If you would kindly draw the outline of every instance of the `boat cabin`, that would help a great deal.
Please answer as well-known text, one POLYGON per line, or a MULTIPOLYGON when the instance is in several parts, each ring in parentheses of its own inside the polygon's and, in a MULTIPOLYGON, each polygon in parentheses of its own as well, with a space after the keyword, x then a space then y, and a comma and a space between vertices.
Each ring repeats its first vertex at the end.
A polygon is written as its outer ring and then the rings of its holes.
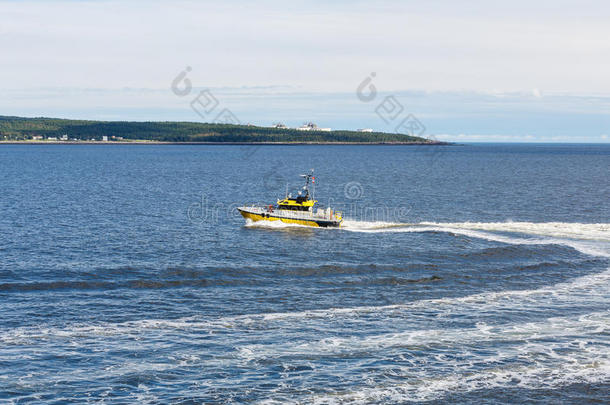
POLYGON ((280 210, 303 211, 307 211, 311 212, 314 205, 317 201, 312 198, 310 199, 309 187, 310 181, 314 187, 314 194, 315 192, 315 178, 313 175, 313 168, 311 174, 304 174, 300 176, 305 178, 305 184, 299 192, 297 197, 293 198, 291 194, 287 194, 285 198, 277 201, 279 211, 280 210), (301 194, 303 190, 304 195, 301 194))
POLYGON ((311 211, 313 207, 317 200, 309 199, 307 194, 306 196, 299 196, 295 198, 290 197, 277 201, 278 209, 282 210, 305 211, 311 211))

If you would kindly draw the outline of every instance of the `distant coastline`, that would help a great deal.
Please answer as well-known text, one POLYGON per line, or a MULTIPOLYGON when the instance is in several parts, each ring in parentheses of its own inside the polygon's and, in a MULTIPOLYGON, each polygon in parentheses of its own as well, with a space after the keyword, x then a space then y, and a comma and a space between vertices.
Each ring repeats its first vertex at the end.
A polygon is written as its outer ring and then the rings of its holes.
POLYGON ((421 145, 453 145, 453 143, 445 142, 360 142, 303 142, 187 142, 143 141, 32 141, 28 140, 20 141, 4 141, 0 140, 0 145, 79 145, 260 145, 265 145, 269 146, 278 145, 408 145, 414 146, 421 145))
POLYGON ((32 145, 55 144, 90 144, 169 145, 180 144, 203 145, 313 145, 318 144, 333 145, 359 144, 366 145, 446 145, 451 144, 423 137, 397 133, 378 132, 366 129, 356 131, 346 130, 332 130, 328 128, 318 128, 313 122, 298 128, 288 128, 280 124, 269 127, 246 125, 188 122, 142 122, 73 120, 41 117, 33 118, 0 116, 0 144, 25 144, 32 145))

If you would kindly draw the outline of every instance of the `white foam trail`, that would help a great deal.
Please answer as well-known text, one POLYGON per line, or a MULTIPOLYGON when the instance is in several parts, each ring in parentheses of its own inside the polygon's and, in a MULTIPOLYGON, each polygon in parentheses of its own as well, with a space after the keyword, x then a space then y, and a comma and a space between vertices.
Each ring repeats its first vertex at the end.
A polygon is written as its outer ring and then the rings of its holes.
MULTIPOLYGON (((299 224, 287 223, 280 221, 266 221, 268 220, 253 221, 250 219, 246 219, 246 223, 245 226, 251 228, 257 228, 280 229, 289 229, 293 228, 302 229, 309 229, 307 230, 318 229, 317 228, 299 224)), ((325 228, 319 228, 322 229, 327 229, 325 228)))
POLYGON ((475 311, 479 312, 496 308, 514 307, 518 299, 522 307, 528 305, 538 306, 543 303, 552 307, 553 303, 563 304, 566 299, 575 305, 578 301, 591 302, 596 299, 605 300, 609 294, 608 287, 610 280, 610 268, 603 272, 575 278, 570 281, 536 289, 493 292, 485 292, 462 297, 430 299, 416 301, 404 304, 395 304, 383 306, 368 306, 333 308, 298 312, 273 313, 241 316, 233 318, 237 320, 245 317, 258 322, 265 321, 269 322, 295 318, 300 319, 331 318, 357 316, 367 313, 373 313, 381 315, 385 312, 406 311, 422 308, 434 308, 439 312, 447 311, 456 308, 462 312, 475 311), (599 291, 594 290, 599 287, 599 291))
POLYGON ((96 325, 73 325, 66 328, 58 328, 30 327, 14 328, 5 332, 0 332, 0 342, 6 345, 11 344, 17 344, 30 343, 35 340, 42 340, 52 338, 63 338, 67 339, 78 338, 84 339, 115 336, 119 335, 124 336, 138 335, 145 332, 158 331, 162 333, 166 331, 177 330, 200 331, 207 332, 211 329, 219 329, 225 324, 222 320, 216 321, 208 321, 199 319, 192 317, 187 317, 174 320, 154 319, 147 319, 135 321, 128 321, 120 323, 103 323, 96 325))
POLYGON ((566 238, 610 242, 610 224, 606 223, 587 224, 583 223, 572 223, 552 222, 544 223, 522 222, 497 222, 491 223, 473 222, 451 223, 424 222, 416 223, 372 222, 347 220, 342 225, 343 229, 352 231, 401 232, 412 232, 434 230, 446 230, 450 229, 477 230, 497 232, 509 232, 540 236, 546 236, 558 238, 566 238))
MULTIPOLYGON (((476 373, 456 373, 439 377, 425 377, 409 376, 408 371, 404 369, 407 383, 403 384, 378 387, 368 387, 351 393, 316 396, 307 401, 308 403, 321 404, 401 403, 411 401, 427 401, 441 398, 446 392, 457 393, 465 393, 470 391, 500 387, 531 389, 551 389, 576 383, 606 383, 610 372, 610 362, 607 357, 603 357, 598 360, 579 359, 568 356, 561 356, 562 362, 558 361, 549 366, 541 363, 531 366, 504 366, 476 373)), ((589 353, 592 359, 604 352, 599 351, 589 353)))
POLYGON ((576 278, 570 281, 536 289, 493 292, 485 292, 462 297, 419 300, 410 303, 381 306, 368 306, 333 308, 292 312, 240 315, 207 320, 196 317, 186 317, 173 320, 151 319, 94 325, 74 325, 64 328, 22 327, 0 332, 0 344, 15 344, 30 343, 35 340, 54 338, 95 338, 100 336, 135 335, 157 331, 161 333, 178 330, 205 333, 213 333, 219 330, 246 328, 267 323, 312 321, 318 319, 325 323, 329 320, 357 318, 365 314, 374 314, 378 317, 397 316, 407 316, 414 310, 428 309, 433 308, 439 317, 450 316, 456 313, 480 313, 484 311, 496 311, 504 308, 525 309, 535 309, 543 305, 548 308, 597 302, 606 302, 609 294, 610 268, 603 272, 576 278))
MULTIPOLYGON (((583 241, 610 243, 610 224, 606 223, 589 224, 552 222, 544 223, 522 222, 502 222, 484 223, 478 222, 444 223, 429 222, 413 223, 401 223, 377 221, 372 222, 368 221, 345 220, 340 228, 323 228, 334 230, 341 229, 353 232, 376 233, 394 233, 445 232, 510 244, 526 244, 530 245, 551 244, 557 244, 569 246, 587 255, 610 257, 609 246, 599 247, 583 241), (495 234, 491 232, 515 233, 546 238, 531 239, 521 238, 495 234)), ((313 229, 305 225, 284 223, 280 221, 253 221, 246 219, 246 227, 252 227, 278 229, 288 229, 292 228, 313 229)))
POLYGON ((282 345, 275 344, 271 345, 258 344, 244 345, 239 348, 238 355, 248 361, 256 359, 275 358, 282 356, 298 356, 327 355, 332 356, 357 352, 369 353, 384 350, 409 346, 415 346, 422 350, 426 350, 421 348, 427 346, 438 348, 439 346, 457 348, 480 344, 487 342, 504 342, 509 343, 517 341, 523 342, 541 339, 551 339, 555 341, 576 336, 589 336, 593 333, 602 334, 610 332, 610 311, 592 313, 575 317, 558 317, 546 319, 540 322, 531 322, 515 324, 488 325, 484 323, 480 323, 471 328, 437 329, 419 329, 402 332, 344 338, 336 337, 313 341, 309 340, 296 345, 292 342, 282 345))
POLYGON ((569 239, 545 238, 530 239, 513 237, 501 235, 475 230, 471 230, 467 228, 445 228, 439 227, 430 229, 442 232, 449 232, 475 238, 516 245, 547 245, 552 244, 568 246, 586 255, 602 257, 610 257, 609 251, 598 244, 592 244, 581 241, 576 241, 569 239))
MULTIPOLYGON (((607 382, 610 374, 610 359, 605 340, 610 323, 609 311, 604 311, 573 318, 550 318, 541 322, 492 326, 478 324, 476 328, 448 330, 444 329, 416 330, 361 337, 339 338, 334 337, 312 342, 269 346, 259 345, 245 346, 240 354, 248 361, 258 357, 303 356, 319 353, 333 356, 343 353, 385 351, 407 345, 429 345, 447 348, 465 347, 487 341, 508 343, 498 347, 495 356, 485 355, 485 361, 509 361, 515 357, 527 360, 528 366, 514 365, 471 373, 463 365, 443 359, 445 366, 455 371, 437 378, 419 371, 417 367, 392 366, 408 383, 396 385, 369 387, 347 394, 342 392, 310 398, 305 402, 325 404, 343 403, 398 402, 436 399, 450 392, 461 392, 498 387, 551 388, 576 382, 607 382)), ((596 302, 607 303, 610 292, 610 268, 601 273, 576 278, 570 281, 538 289, 481 293, 464 297, 423 300, 407 304, 378 307, 342 308, 296 314, 268 314, 266 319, 280 320, 290 316, 311 318, 358 317, 370 311, 380 318, 398 312, 407 315, 415 308, 432 308, 442 318, 443 314, 501 312, 506 308, 521 310, 558 308, 596 302)), ((601 257, 610 257, 610 224, 548 223, 435 223, 403 224, 348 221, 343 229, 358 232, 448 232, 510 244, 558 244, 570 246, 585 254, 601 257), (513 237, 504 233, 524 234, 528 237, 513 237)))
POLYGON ((345 219, 340 227, 343 229, 353 231, 382 231, 388 229, 400 227, 405 227, 416 226, 416 223, 399 223, 395 222, 373 221, 362 221, 345 219))
POLYGON ((421 225, 436 226, 461 229, 468 229, 489 231, 510 232, 552 237, 557 238, 567 238, 585 240, 595 240, 599 241, 610 242, 610 224, 604 223, 587 224, 583 223, 571 223, 555 222, 543 223, 521 222, 507 222, 485 223, 478 222, 446 223, 422 222, 421 225))
POLYGON ((610 224, 603 223, 597 224, 567 223, 552 222, 548 223, 513 222, 479 223, 468 222, 458 223, 436 223, 432 222, 412 223, 369 222, 353 221, 345 221, 343 229, 354 232, 378 233, 431 232, 444 232, 463 235, 470 237, 510 244, 525 244, 529 245, 554 244, 569 246, 587 255, 610 257, 610 224), (525 238, 493 233, 491 232, 514 233, 538 237, 536 238, 525 238))
MULTIPOLYGON (((391 403, 438 400, 448 393, 466 393, 476 390, 487 390, 499 387, 529 389, 551 389, 576 383, 606 383, 610 374, 610 354, 603 336, 591 337, 591 333, 602 334, 608 330, 608 311, 572 319, 556 318, 547 323, 531 323, 513 326, 514 330, 481 326, 478 330, 482 342, 496 336, 499 342, 510 341, 511 345, 501 344, 492 354, 493 346, 485 346, 486 355, 482 358, 475 350, 478 342, 475 335, 467 342, 457 334, 438 339, 443 348, 450 347, 457 349, 459 354, 456 359, 452 353, 439 352, 439 346, 435 346, 437 354, 433 355, 425 364, 417 363, 404 365, 404 361, 389 365, 382 373, 392 375, 394 383, 382 383, 371 379, 367 386, 351 392, 339 391, 326 393, 305 398, 298 398, 294 403, 330 404, 391 403), (483 360, 490 364, 483 370, 479 369, 483 360), (430 368, 442 369, 442 373, 430 373, 430 368), (549 343, 547 337, 563 339, 549 343), (586 335, 574 336, 569 333, 590 333, 586 335), (438 366, 431 366, 429 362, 439 362, 438 366), (520 325, 526 330, 519 330, 520 325), (567 326, 569 331, 562 331, 567 326), (399 379, 404 382, 395 383, 399 379)), ((281 402, 271 399, 260 403, 276 404, 281 402)), ((393 352, 386 356, 399 356, 393 352)), ((359 351, 358 346, 349 352, 359 351)), ((412 344, 418 345, 418 340, 412 344)))

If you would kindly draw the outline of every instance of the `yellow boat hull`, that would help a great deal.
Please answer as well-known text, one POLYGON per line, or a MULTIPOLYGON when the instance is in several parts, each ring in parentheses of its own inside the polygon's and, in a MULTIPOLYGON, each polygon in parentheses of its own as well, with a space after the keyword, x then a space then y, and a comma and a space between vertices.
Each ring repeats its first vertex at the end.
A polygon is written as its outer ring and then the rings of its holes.
POLYGON ((337 221, 321 219, 301 219, 285 217, 280 214, 272 213, 261 213, 250 212, 244 209, 238 208, 238 210, 244 218, 254 221, 279 221, 290 224, 295 224, 314 227, 339 227, 342 221, 337 221))

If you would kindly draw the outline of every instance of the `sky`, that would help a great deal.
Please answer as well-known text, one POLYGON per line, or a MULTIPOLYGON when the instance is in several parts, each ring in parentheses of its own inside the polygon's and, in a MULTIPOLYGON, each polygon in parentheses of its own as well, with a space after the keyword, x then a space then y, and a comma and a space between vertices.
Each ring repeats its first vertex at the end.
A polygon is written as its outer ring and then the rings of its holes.
POLYGON ((416 134, 440 140, 461 141, 528 142, 610 142, 610 3, 603 1, 450 1, 446 0, 412 1, 208 1, 164 0, 0 1, 0 115, 139 121, 145 120, 218 121, 227 110, 234 121, 266 126, 279 121, 294 127, 309 121, 335 129, 370 128, 383 131, 404 131, 403 123, 417 121, 416 134), (201 96, 212 103, 203 108, 201 96))

